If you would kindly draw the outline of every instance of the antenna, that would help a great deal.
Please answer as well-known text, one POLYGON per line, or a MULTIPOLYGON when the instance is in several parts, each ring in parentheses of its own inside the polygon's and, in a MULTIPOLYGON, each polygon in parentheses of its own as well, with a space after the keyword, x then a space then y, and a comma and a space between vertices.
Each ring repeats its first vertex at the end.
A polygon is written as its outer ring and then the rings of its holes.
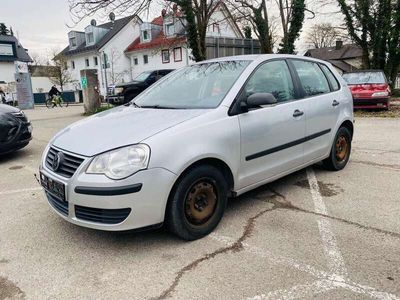
POLYGON ((95 19, 92 19, 90 23, 92 26, 96 26, 97 24, 97 23, 95 19))
POLYGON ((115 15, 112 11, 109 15, 109 19, 113 22, 115 21, 115 15))

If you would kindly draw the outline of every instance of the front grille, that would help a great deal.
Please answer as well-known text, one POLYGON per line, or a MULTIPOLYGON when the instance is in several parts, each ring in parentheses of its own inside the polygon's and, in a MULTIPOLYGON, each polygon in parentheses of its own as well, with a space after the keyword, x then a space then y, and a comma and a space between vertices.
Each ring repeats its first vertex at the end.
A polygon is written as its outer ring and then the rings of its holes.
POLYGON ((75 206, 75 214, 78 219, 99 223, 108 224, 117 224, 123 222, 127 218, 131 211, 131 208, 115 209, 102 209, 87 207, 79 206, 75 206))
POLYGON ((62 151, 57 150, 54 148, 50 148, 47 154, 46 159, 46 165, 49 169, 62 176, 69 178, 73 176, 75 172, 84 160, 82 158, 68 154, 62 151), (54 165, 55 157, 60 151, 63 155, 63 159, 56 170, 54 170, 53 165, 54 165))
POLYGON ((55 197, 49 193, 46 193, 46 195, 51 206, 56 210, 62 214, 66 216, 68 216, 68 202, 61 200, 56 197, 55 197))

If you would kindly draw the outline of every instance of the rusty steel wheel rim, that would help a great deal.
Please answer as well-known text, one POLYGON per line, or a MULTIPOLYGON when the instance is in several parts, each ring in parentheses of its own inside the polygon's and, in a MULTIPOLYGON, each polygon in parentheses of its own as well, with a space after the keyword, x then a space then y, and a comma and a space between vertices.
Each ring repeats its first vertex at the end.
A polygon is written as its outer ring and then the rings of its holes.
POLYGON ((193 225, 199 226, 205 224, 213 216, 217 206, 218 198, 215 185, 212 181, 205 179, 201 179, 192 185, 187 194, 185 201, 185 215, 187 220, 193 225))
POLYGON ((336 158, 338 162, 342 162, 343 161, 347 158, 349 144, 344 136, 339 136, 336 142, 336 158))

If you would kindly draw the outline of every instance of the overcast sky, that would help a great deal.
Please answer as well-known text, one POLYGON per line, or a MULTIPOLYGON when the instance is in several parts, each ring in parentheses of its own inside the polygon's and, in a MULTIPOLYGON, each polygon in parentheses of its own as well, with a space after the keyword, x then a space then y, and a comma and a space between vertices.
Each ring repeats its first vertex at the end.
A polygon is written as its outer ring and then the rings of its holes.
MULTIPOLYGON (((29 49, 29 53, 37 53, 48 56, 53 48, 61 49, 67 45, 67 34, 71 29, 66 26, 73 24, 69 14, 68 0, 0 0, 0 22, 4 22, 8 26, 12 27, 15 35, 18 36, 21 43, 24 47, 29 49)), ((304 32, 313 24, 323 21, 327 21, 337 23, 342 17, 328 13, 333 9, 325 7, 322 10, 320 6, 313 3, 313 5, 308 5, 317 11, 317 17, 313 20, 306 19, 304 32)), ((88 24, 90 20, 84 20, 73 29, 81 30, 88 24)), ((98 20, 99 24, 108 20, 98 20)), ((300 43, 299 48, 305 48, 300 43)), ((154 10, 152 15, 156 14, 154 10)))

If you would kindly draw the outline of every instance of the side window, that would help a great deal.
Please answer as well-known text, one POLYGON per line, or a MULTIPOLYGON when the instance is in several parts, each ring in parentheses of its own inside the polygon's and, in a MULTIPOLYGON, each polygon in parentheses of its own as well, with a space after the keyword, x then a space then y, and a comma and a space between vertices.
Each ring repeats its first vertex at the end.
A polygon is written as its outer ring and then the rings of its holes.
POLYGON ((326 93, 330 92, 330 88, 327 80, 324 74, 318 64, 313 62, 298 60, 292 60, 294 66, 297 72, 302 86, 307 96, 312 96, 326 93))
POLYGON ((282 102, 292 100, 295 98, 294 90, 294 86, 292 80, 289 69, 285 61, 278 60, 280 61, 274 61, 268 62, 260 66, 255 72, 249 80, 246 85, 243 92, 242 96, 247 98, 249 96, 255 93, 271 93, 276 98, 278 102, 282 102))
POLYGON ((340 86, 336 78, 333 74, 331 70, 325 65, 321 64, 321 68, 322 68, 330 83, 332 87, 333 91, 336 91, 340 89, 340 86))

